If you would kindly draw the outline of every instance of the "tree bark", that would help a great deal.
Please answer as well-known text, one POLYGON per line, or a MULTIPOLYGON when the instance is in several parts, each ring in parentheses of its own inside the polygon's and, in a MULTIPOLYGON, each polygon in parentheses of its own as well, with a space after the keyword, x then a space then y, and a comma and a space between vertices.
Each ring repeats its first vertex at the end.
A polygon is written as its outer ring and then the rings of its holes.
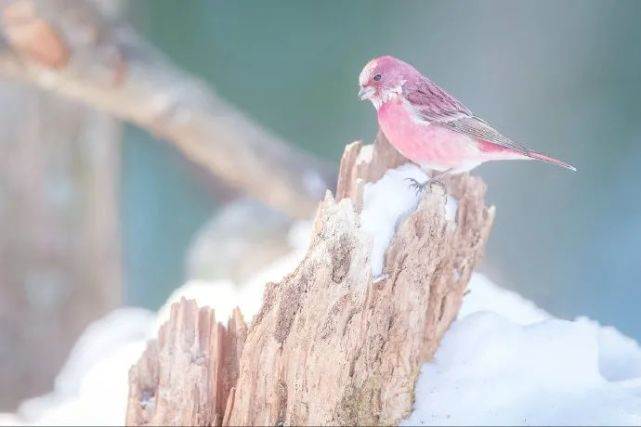
MULTIPOLYGON (((252 321, 243 344, 235 322, 225 332, 235 337, 232 353, 238 358, 215 365, 229 370, 233 387, 220 385, 220 372, 207 368, 220 358, 220 348, 200 342, 185 349, 180 343, 192 336, 207 336, 223 327, 215 326, 208 310, 205 330, 185 322, 175 313, 160 333, 158 340, 131 371, 129 404, 127 422, 132 425, 167 424, 231 425, 326 424, 396 424, 410 413, 414 396, 414 386, 421 364, 432 357, 443 334, 457 314, 472 271, 481 256, 494 216, 494 209, 485 207, 483 200, 485 188, 480 179, 467 176, 459 177, 448 182, 449 193, 460 200, 455 221, 445 219, 445 195, 437 191, 425 193, 417 209, 399 224, 386 254, 384 277, 373 279, 369 260, 371 240, 360 228, 359 212, 364 184, 378 179, 390 168, 405 162, 380 136, 374 146, 353 143, 346 148, 340 168, 337 198, 328 193, 318 210, 311 244, 304 259, 296 269, 279 282, 267 284, 262 308, 252 321), (167 353, 194 354, 205 355, 203 365, 182 355, 180 364, 159 354, 167 353), (177 386, 153 379, 171 369, 177 386), (173 396, 150 407, 148 396, 173 396), (191 376, 194 369, 202 369, 202 374, 191 376), (221 420, 222 401, 226 401, 224 415, 221 420)), ((183 302, 174 312, 186 310, 192 318, 199 312, 196 305, 183 302)))
POLYGON ((230 392, 238 377, 238 361, 246 336, 247 328, 239 311, 235 311, 226 328, 216 322, 213 310, 207 307, 198 308, 194 302, 183 299, 178 304, 174 304, 171 309, 170 322, 161 327, 158 340, 150 343, 141 360, 130 372, 130 393, 126 425, 183 425, 187 426, 220 425, 230 392))
POLYGON ((232 188, 243 191, 270 206, 297 218, 309 218, 326 188, 334 187, 334 171, 324 163, 275 137, 221 99, 203 83, 176 68, 158 52, 135 35, 130 28, 106 18, 89 1, 71 0, 11 0, 3 3, 0 24, 4 38, 0 46, 0 74, 26 82, 105 111, 121 119, 129 121, 171 142, 189 159, 203 166, 232 188))

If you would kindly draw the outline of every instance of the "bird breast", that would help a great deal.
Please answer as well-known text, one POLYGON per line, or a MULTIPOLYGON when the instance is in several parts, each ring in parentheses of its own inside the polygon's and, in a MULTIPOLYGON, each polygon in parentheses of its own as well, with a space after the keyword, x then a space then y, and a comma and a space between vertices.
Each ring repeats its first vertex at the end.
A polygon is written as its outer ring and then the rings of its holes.
POLYGON ((415 109, 400 97, 383 103, 378 110, 379 126, 391 144, 404 156, 419 165, 438 170, 443 170, 460 166, 464 162, 478 158, 479 150, 476 143, 468 136, 451 131, 443 127, 431 124, 419 117, 415 109))

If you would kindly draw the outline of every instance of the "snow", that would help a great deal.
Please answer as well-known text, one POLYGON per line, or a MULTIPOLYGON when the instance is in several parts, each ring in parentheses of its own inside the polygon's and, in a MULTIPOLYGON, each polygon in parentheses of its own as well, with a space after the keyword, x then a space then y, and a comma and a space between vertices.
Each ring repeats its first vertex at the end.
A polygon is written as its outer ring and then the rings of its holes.
POLYGON ((290 245, 294 250, 289 254, 275 261, 270 265, 257 273, 243 285, 239 285, 227 280, 221 280, 213 282, 200 280, 190 280, 182 286, 174 291, 159 311, 153 330, 154 335, 160 325, 169 319, 171 305, 182 298, 193 299, 201 306, 209 306, 214 308, 216 319, 225 323, 231 316, 234 309, 238 307, 246 320, 249 321, 259 310, 262 304, 265 285, 269 282, 279 281, 286 274, 294 270, 304 255, 309 242, 312 223, 305 221, 300 221, 292 225, 287 236, 290 245))
POLYGON ((499 287, 482 274, 474 273, 468 285, 469 291, 459 312, 458 318, 462 319, 473 313, 481 311, 487 311, 501 314, 502 316, 515 323, 524 325, 540 321, 551 318, 551 315, 538 307, 533 303, 525 299, 516 293, 499 287))
MULTIPOLYGON (((559 425, 582 424, 641 425, 641 349, 637 343, 614 329, 582 317, 572 321, 558 319, 517 294, 499 287, 481 274, 474 274, 458 318, 446 333, 433 361, 423 364, 416 386, 415 409, 403 424, 436 425, 525 425, 548 424, 559 425)), ((0 414, 0 425, 30 424, 43 425, 123 425, 128 392, 128 370, 140 357, 148 338, 155 336, 158 324, 167 318, 167 305, 183 296, 195 298, 200 304, 214 306, 218 320, 223 320, 238 305, 248 321, 259 308, 265 283, 279 279, 293 269, 303 255, 308 242, 310 224, 300 224, 292 229, 289 236, 296 250, 273 264, 241 288, 229 281, 191 281, 175 292, 158 314, 139 309, 125 308, 117 310, 89 326, 77 343, 57 379, 53 393, 23 402, 17 414, 0 414)), ((360 219, 369 222, 369 230, 387 233, 385 239, 378 240, 380 260, 399 220, 416 206, 416 198, 407 196, 407 176, 424 179, 419 169, 402 167, 390 173, 368 189, 368 212, 360 219), (384 205, 380 200, 379 190, 394 193, 393 202, 404 209, 394 209, 388 197, 384 205)))
POLYGON ((500 289, 480 275, 474 275, 470 285, 471 293, 466 297, 461 314, 446 334, 432 362, 423 365, 416 387, 415 410, 403 424, 408 425, 636 425, 641 424, 641 350, 638 344, 615 330, 584 318, 571 321, 556 319, 511 292, 500 289))
MULTIPOLYGON (((414 164, 406 164, 394 169, 389 170, 381 179, 374 183, 365 184, 363 196, 363 208, 360 215, 361 228, 372 238, 372 247, 370 259, 373 278, 381 276, 384 264, 384 255, 399 223, 418 207, 421 196, 412 186, 410 180, 415 180, 420 183, 425 182, 428 178, 424 171, 414 164)), ((458 202, 454 197, 448 195, 446 206, 446 217, 450 222, 455 220, 458 202)))
POLYGON ((170 305, 184 297, 194 299, 200 304, 214 307, 217 320, 225 322, 235 307, 239 307, 246 320, 250 320, 260 307, 266 283, 279 280, 286 274, 293 270, 303 256, 308 244, 311 227, 311 222, 299 222, 292 226, 287 236, 294 250, 258 273, 243 286, 222 280, 213 282, 193 280, 175 290, 157 314, 139 308, 120 308, 89 325, 74 346, 67 361, 55 381, 53 392, 23 402, 16 414, 0 413, 0 425, 17 425, 22 423, 32 425, 120 425, 124 423, 128 392, 128 373, 131 366, 137 362, 146 346, 147 340, 155 337, 159 326, 168 319, 170 305))
POLYGON ((224 322, 230 318, 234 309, 238 307, 247 322, 258 312, 262 304, 264 287, 269 282, 279 281, 286 274, 292 271, 303 257, 309 243, 312 225, 310 221, 299 221, 292 224, 288 232, 287 239, 292 251, 258 272, 244 284, 240 285, 228 280, 207 281, 203 280, 190 280, 173 292, 159 311, 152 331, 153 335, 161 325, 169 319, 171 305, 183 298, 195 300, 199 306, 209 306, 215 309, 216 320, 224 322))
POLYGON ((54 391, 47 395, 24 401, 18 411, 19 421, 36 425, 118 425, 123 423, 128 391, 128 370, 138 359, 144 348, 155 315, 149 311, 137 308, 120 308, 91 324, 79 338, 68 359, 55 381, 54 391))
POLYGON ((303 175, 303 184, 308 193, 317 197, 320 199, 328 186, 325 181, 317 171, 313 170, 306 170, 303 175))
POLYGON ((14 414, 8 413, 0 413, 0 426, 20 426, 24 425, 23 420, 22 420, 14 414))
POLYGON ((195 234, 190 244, 186 259, 187 278, 209 281, 226 280, 242 283, 249 279, 256 270, 264 268, 274 260, 289 252, 287 233, 291 226, 291 218, 245 196, 224 205, 195 234), (248 253, 252 254, 251 258, 246 257, 248 253))

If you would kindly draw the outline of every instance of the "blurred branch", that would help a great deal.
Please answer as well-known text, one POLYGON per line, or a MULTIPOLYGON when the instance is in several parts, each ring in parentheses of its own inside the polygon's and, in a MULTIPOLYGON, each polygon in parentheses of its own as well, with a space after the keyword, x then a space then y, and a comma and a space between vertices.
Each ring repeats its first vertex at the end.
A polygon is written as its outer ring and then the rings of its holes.
POLYGON ((310 217, 325 189, 334 185, 334 171, 321 162, 274 136, 222 100, 206 85, 175 67, 156 50, 143 41, 127 26, 110 20, 99 11, 94 2, 74 0, 14 0, 2 3, 1 27, 4 38, 0 43, 0 75, 18 79, 41 88, 85 103, 136 124, 173 143, 188 158, 202 165, 232 187, 241 190, 265 203, 294 217, 310 217))

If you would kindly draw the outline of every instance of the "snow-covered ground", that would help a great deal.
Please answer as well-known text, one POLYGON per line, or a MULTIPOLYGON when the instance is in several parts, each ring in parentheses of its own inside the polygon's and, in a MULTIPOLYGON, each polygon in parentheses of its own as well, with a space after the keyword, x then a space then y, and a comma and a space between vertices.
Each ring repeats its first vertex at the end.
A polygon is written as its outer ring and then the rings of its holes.
MULTIPOLYGON (((641 425, 641 349, 636 342, 613 329, 584 318, 568 321, 555 318, 513 292, 498 287, 481 274, 474 274, 458 318, 446 334, 432 362, 424 364, 417 382, 415 409, 404 423, 427 425, 542 425, 641 425)), ((17 423, 57 425, 121 425, 124 421, 129 367, 138 359, 148 339, 154 336, 160 323, 166 319, 169 305, 184 295, 196 299, 200 305, 214 306, 218 319, 225 319, 237 304, 248 319, 259 309, 264 285, 267 281, 276 281, 296 265, 307 245, 308 225, 295 228, 291 234, 295 251, 277 262, 240 289, 231 282, 189 282, 175 292, 158 314, 131 308, 120 309, 89 326, 76 345, 56 381, 55 390, 50 394, 24 402, 17 414, 0 414, 0 425, 12 425, 17 423)), ((366 186, 361 224, 373 239, 372 262, 374 276, 380 274, 384 253, 400 218, 415 208, 417 201, 405 178, 426 179, 417 168, 403 166, 387 174, 380 182, 366 186)), ((454 221, 456 205, 454 200, 448 208, 448 217, 454 221)))
POLYGON ((299 222, 291 228, 288 238, 293 251, 263 270, 241 287, 229 281, 222 280, 214 282, 189 281, 175 291, 157 313, 137 308, 123 308, 116 310, 88 326, 75 345, 67 361, 55 381, 55 389, 49 394, 24 401, 15 414, 0 413, 0 426, 21 424, 36 425, 123 425, 128 392, 128 370, 140 357, 148 340, 155 337, 159 326, 168 319, 171 305, 184 297, 196 300, 202 306, 207 305, 215 308, 217 319, 228 319, 233 309, 239 306, 246 319, 251 319, 260 308, 265 284, 280 279, 297 265, 307 248, 311 223, 299 222))
POLYGON ((114 311, 101 319, 91 324, 80 337, 73 349, 66 363, 55 380, 55 389, 49 394, 25 401, 13 419, 0 417, 0 424, 13 425, 17 422, 28 424, 51 425, 123 425, 128 389, 128 369, 141 355, 155 318, 154 314, 146 310, 135 308, 123 308, 114 311))
POLYGON ((432 362, 423 365, 416 389, 415 411, 403 424, 414 425, 641 425, 641 349, 636 342, 615 330, 584 318, 568 321, 554 318, 517 295, 496 286, 483 276, 476 274, 473 279, 460 316, 446 334, 432 362))
MULTIPOLYGON (((637 425, 641 424, 641 349, 638 344, 612 328, 603 327, 585 318, 569 321, 554 318, 516 294, 498 287, 481 274, 474 274, 470 284, 471 291, 465 298, 460 316, 447 333, 433 361, 424 365, 417 383, 415 411, 404 423, 427 425, 477 424, 542 425, 637 425)), ((19 422, 44 425, 109 425, 122 424, 126 405, 128 368, 137 360, 147 339, 154 334, 158 318, 165 316, 163 308, 158 315, 139 309, 120 309, 91 325, 78 341, 67 363, 56 380, 56 388, 51 394, 25 402, 16 415, 0 415, 0 424, 10 425, 19 422)), ((224 284, 191 283, 184 286, 173 298, 189 295, 221 312, 229 312, 238 303, 247 313, 255 312, 257 305, 249 290, 234 293, 224 284)), ((259 296, 263 294, 259 280, 250 285, 259 296)), ((276 277, 276 267, 267 276, 276 277)))

